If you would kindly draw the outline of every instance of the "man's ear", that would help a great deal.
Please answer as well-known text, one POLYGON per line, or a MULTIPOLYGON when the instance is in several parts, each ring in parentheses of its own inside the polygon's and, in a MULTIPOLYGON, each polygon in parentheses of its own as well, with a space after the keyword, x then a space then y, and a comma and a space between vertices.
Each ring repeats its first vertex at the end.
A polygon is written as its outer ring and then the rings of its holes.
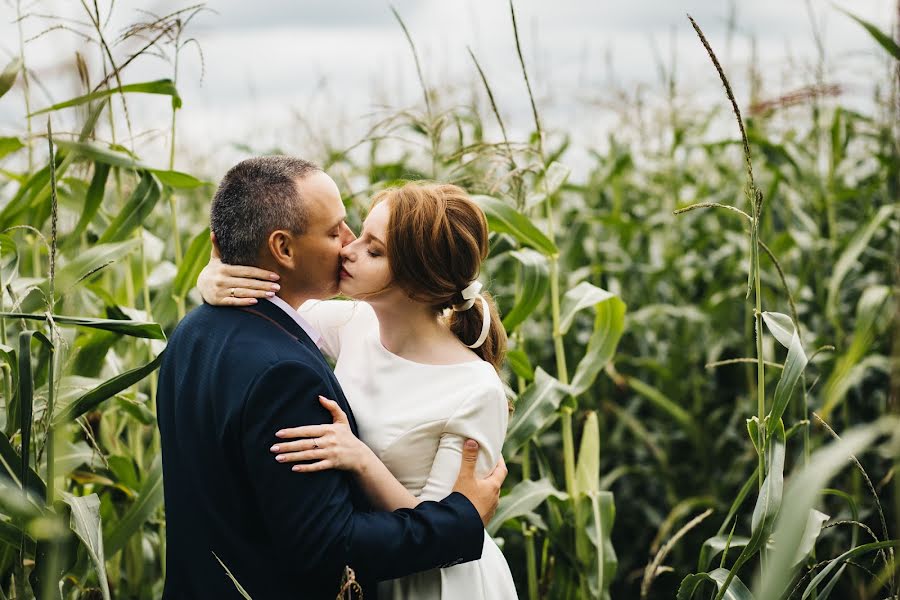
POLYGON ((211 246, 212 246, 211 251, 211 258, 221 259, 221 254, 218 243, 216 234, 212 231, 210 232, 211 246))
POLYGON ((269 236, 267 242, 267 248, 273 259, 278 265, 287 269, 293 269, 297 257, 294 245, 294 236, 290 232, 283 230, 275 230, 269 236))

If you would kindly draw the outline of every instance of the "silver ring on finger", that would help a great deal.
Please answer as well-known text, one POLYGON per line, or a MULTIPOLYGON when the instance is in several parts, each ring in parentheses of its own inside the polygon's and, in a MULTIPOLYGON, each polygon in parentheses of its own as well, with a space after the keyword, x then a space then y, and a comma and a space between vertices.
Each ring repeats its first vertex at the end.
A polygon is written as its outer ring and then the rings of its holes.
POLYGON ((315 449, 319 449, 320 447, 317 442, 318 437, 317 439, 314 439, 313 448, 315 449))

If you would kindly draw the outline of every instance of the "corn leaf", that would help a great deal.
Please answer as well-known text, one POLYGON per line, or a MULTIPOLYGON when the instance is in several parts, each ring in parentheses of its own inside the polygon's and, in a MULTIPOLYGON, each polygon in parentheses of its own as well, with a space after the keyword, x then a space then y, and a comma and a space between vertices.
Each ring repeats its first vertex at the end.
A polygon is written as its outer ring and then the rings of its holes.
POLYGON ((71 99, 34 112, 30 116, 38 115, 80 105, 97 100, 104 99, 115 94, 126 93, 141 93, 167 95, 172 98, 173 108, 181 108, 182 101, 172 80, 166 79, 125 85, 120 87, 105 89, 71 99))
POLYGON ((72 421, 89 411, 94 409, 103 402, 137 383, 158 368, 165 353, 161 353, 150 362, 140 367, 126 371, 100 384, 74 401, 54 417, 53 421, 55 428, 72 421))
POLYGON ((18 472, 19 483, 27 481, 30 475, 30 457, 33 410, 34 376, 32 369, 31 344, 34 339, 53 351, 53 344, 43 333, 33 330, 26 330, 19 333, 18 370, 18 387, 15 402, 16 406, 15 413, 8 424, 8 434, 13 432, 9 430, 10 424, 13 428, 17 423, 22 445, 18 472))
POLYGON ((208 262, 211 248, 210 231, 208 226, 193 238, 184 256, 173 283, 173 296, 183 299, 195 286, 200 272, 208 262))
POLYGON ((584 392, 593 384, 601 370, 612 360, 624 330, 626 306, 617 296, 610 296, 595 305, 596 312, 592 334, 589 339, 585 355, 579 363, 574 374, 571 385, 573 395, 578 395, 584 392))
MULTIPOLYGON (((12 446, 7 435, 0 433, 0 462, 2 462, 3 474, 17 485, 21 486, 20 471, 18 467, 21 464, 22 460, 19 454, 12 446)), ((25 487, 28 491, 30 495, 38 499, 43 499, 46 494, 46 487, 40 476, 35 472, 33 468, 29 467, 28 475, 25 481, 25 487)))
POLYGON ((71 509, 70 526, 84 546, 96 570, 104 600, 111 600, 106 571, 105 562, 100 512, 100 500, 97 494, 79 497, 66 493, 64 499, 71 509))
MULTIPOLYGON (((714 583, 721 594, 725 582, 729 580, 729 571, 721 568, 708 573, 699 573, 689 575, 683 579, 676 596, 676 600, 690 600, 703 583, 708 582, 714 583)), ((727 588, 721 596, 726 600, 754 600, 754 597, 739 578, 733 577, 729 582, 727 588)))
POLYGON ((509 424, 503 452, 504 456, 511 457, 530 439, 542 431, 552 423, 558 415, 557 410, 562 399, 566 394, 566 390, 558 381, 540 368, 535 371, 535 380, 525 391, 517 401, 515 410, 509 424))
POLYGON ((575 316, 578 312, 587 308, 593 307, 616 296, 609 292, 587 282, 581 282, 575 287, 566 292, 562 300, 560 315, 560 333, 565 334, 574 322, 575 316))
POLYGON ((75 142, 61 140, 56 142, 59 148, 88 160, 104 163, 114 167, 135 170, 143 170, 150 171, 164 184, 174 188, 192 189, 204 185, 204 182, 188 174, 171 170, 159 169, 144 165, 134 157, 124 153, 115 151, 102 145, 87 141, 75 142))
POLYGON ((889 34, 882 31, 873 24, 843 9, 838 7, 839 10, 854 20, 859 24, 866 29, 869 34, 892 56, 896 59, 900 61, 900 47, 889 34))
POLYGON ((578 494, 587 495, 592 492, 596 493, 600 491, 599 483, 600 475, 600 438, 598 417, 596 411, 589 411, 583 428, 580 446, 576 466, 576 472, 575 489, 578 494))
POLYGON ((809 513, 828 481, 848 464, 850 455, 856 455, 876 441, 882 434, 895 432, 900 426, 896 418, 883 417, 876 422, 854 428, 842 434, 841 439, 824 446, 813 453, 808 462, 797 474, 793 475, 784 493, 784 501, 774 527, 773 536, 773 549, 761 578, 753 588, 757 598, 779 598, 792 579, 793 559, 807 526, 809 513))
POLYGON ((110 558, 123 548, 130 538, 141 529, 143 525, 155 512, 163 500, 162 463, 158 455, 154 461, 142 484, 137 501, 131 505, 121 519, 105 532, 103 544, 110 558))
POLYGON ((537 186, 537 191, 528 195, 525 201, 525 205, 526 209, 530 209, 546 201, 547 197, 553 197, 567 180, 571 172, 571 168, 554 161, 547 168, 541 180, 537 186))
POLYGON ((25 145, 16 137, 0 137, 0 158, 2 158, 25 147, 25 145))
POLYGON ((780 343, 788 348, 788 353, 775 392, 775 397, 772 408, 766 418, 767 435, 772 435, 775 431, 788 404, 795 388, 808 362, 807 358, 800 341, 799 334, 795 329, 789 316, 779 313, 763 312, 763 319, 770 331, 780 343))
POLYGON ((18 273, 19 255, 18 249, 16 244, 12 237, 7 234, 0 234, 0 278, 0 282, 4 287, 10 283, 18 273))
POLYGON ((15 82, 18 75, 22 68, 22 61, 18 56, 9 62, 0 74, 0 98, 11 89, 15 82))
POLYGON ((519 242, 541 252, 546 255, 551 256, 558 254, 558 249, 555 244, 533 225, 530 219, 502 200, 483 195, 477 195, 472 197, 479 205, 485 213, 490 229, 495 232, 510 234, 519 242))
POLYGON ((856 232, 839 257, 834 266, 828 285, 826 304, 826 314, 830 320, 834 321, 838 318, 837 313, 837 306, 843 280, 857 262, 859 257, 866 248, 875 233, 893 213, 896 209, 895 205, 889 204, 881 207, 873 218, 856 232))
MULTIPOLYGON (((811 596, 816 590, 819 584, 832 572, 840 566, 842 570, 846 562, 856 557, 872 552, 895 547, 900 543, 900 540, 886 540, 884 541, 874 542, 854 547, 828 562, 828 563, 809 583, 801 596, 801 600, 805 600, 811 596)), ((829 595, 816 595, 815 597, 820 600, 826 600, 829 595)))
POLYGON ((503 325, 508 332, 512 331, 528 317, 546 295, 549 288, 549 268, 547 258, 539 252, 525 248, 508 253, 521 265, 519 271, 520 275, 515 302, 512 309, 503 317, 503 325))
POLYGON ((751 526, 751 532, 756 533, 758 529, 767 530, 777 517, 782 501, 784 486, 784 473, 785 447, 783 442, 776 441, 771 444, 768 460, 767 474, 759 493, 752 515, 751 526))
POLYGON ((568 496, 564 493, 556 489, 548 479, 541 479, 536 481, 530 480, 525 480, 519 483, 507 494, 501 498, 496 512, 493 518, 486 528, 489 534, 495 535, 504 523, 532 512, 549 498, 554 497, 563 500, 568 496))
POLYGON ((534 369, 526 353, 519 349, 508 350, 506 357, 507 363, 515 374, 527 381, 534 380, 534 369))
POLYGON ((852 339, 847 349, 838 359, 826 383, 823 393, 824 398, 820 416, 827 420, 834 408, 843 401, 851 387, 857 384, 861 376, 871 367, 878 366, 880 357, 871 355, 866 357, 880 330, 887 324, 892 314, 891 291, 888 286, 870 286, 863 291, 857 306, 855 327, 852 339))
POLYGON ((75 228, 69 235, 69 240, 73 243, 77 243, 81 235, 93 219, 99 209, 103 199, 110 168, 108 164, 97 162, 94 166, 94 172, 87 192, 85 198, 85 204, 75 228))
MULTIPOLYGON (((53 315, 54 322, 58 325, 69 325, 104 330, 140 338, 165 340, 165 335, 160 325, 156 323, 130 320, 104 319, 99 319, 53 315)), ((46 314, 6 313, 2 312, 0 317, 8 318, 45 321, 47 318, 46 314)))
POLYGON ((152 211, 160 197, 161 191, 154 178, 149 172, 143 172, 140 181, 131 194, 119 213, 113 220, 98 240, 99 243, 107 243, 121 241, 129 237, 143 222, 152 211))
POLYGON ((701 548, 699 559, 699 571, 707 571, 713 559, 719 554, 724 551, 727 546, 729 549, 745 547, 750 541, 750 538, 740 536, 720 535, 716 535, 705 540, 701 548))

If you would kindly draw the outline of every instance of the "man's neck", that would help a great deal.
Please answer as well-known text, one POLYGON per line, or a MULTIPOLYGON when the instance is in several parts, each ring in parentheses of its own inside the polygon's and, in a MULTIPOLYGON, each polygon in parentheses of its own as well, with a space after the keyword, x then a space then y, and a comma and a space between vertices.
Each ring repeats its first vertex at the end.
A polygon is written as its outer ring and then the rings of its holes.
POLYGON ((283 288, 275 295, 283 300, 289 305, 296 310, 306 301, 312 299, 308 296, 302 293, 291 293, 283 288))

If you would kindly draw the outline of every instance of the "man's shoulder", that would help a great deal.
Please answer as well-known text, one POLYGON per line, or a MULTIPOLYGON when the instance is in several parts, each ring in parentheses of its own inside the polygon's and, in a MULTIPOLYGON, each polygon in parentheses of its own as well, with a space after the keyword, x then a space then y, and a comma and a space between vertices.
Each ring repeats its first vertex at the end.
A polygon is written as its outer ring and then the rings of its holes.
POLYGON ((202 304, 189 312, 178 325, 169 338, 169 345, 182 343, 182 339, 187 338, 200 343, 188 345, 214 351, 223 359, 233 358, 245 367, 252 366, 264 368, 283 362, 295 362, 315 364, 317 359, 312 350, 289 333, 251 312, 234 307, 224 307, 202 304))

